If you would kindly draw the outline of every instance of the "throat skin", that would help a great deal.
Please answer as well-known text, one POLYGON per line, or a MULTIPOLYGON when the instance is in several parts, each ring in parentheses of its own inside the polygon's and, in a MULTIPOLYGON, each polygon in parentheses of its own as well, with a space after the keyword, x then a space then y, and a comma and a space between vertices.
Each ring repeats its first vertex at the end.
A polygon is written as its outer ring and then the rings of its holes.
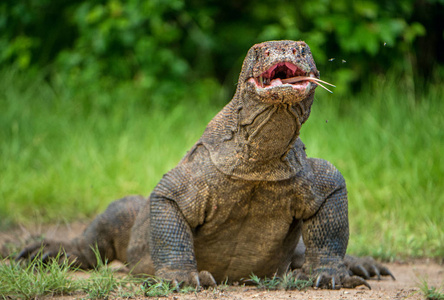
POLYGON ((248 101, 242 101, 246 105, 239 111, 238 131, 235 137, 238 141, 238 144, 243 146, 239 153, 245 162, 247 160, 261 164, 265 164, 272 160, 278 159, 285 160, 286 155, 299 135, 299 130, 301 125, 298 119, 298 113, 294 107, 290 104, 282 103, 272 105, 248 101))

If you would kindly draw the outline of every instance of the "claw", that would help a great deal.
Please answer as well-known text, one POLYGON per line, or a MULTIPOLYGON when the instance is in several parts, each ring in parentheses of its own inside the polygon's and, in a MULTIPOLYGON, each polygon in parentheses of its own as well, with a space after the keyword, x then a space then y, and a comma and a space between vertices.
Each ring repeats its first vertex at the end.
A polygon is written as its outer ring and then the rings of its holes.
POLYGON ((392 273, 385 267, 382 266, 380 269, 381 275, 387 275, 391 276, 392 280, 396 280, 396 279, 392 273))
POLYGON ((178 293, 180 290, 180 285, 178 281, 177 280, 173 280, 172 283, 174 287, 174 288, 178 293))
MULTIPOLYGON (((15 261, 19 261, 21 259, 25 259, 30 257, 31 253, 35 252, 38 249, 44 246, 40 245, 42 244, 37 244, 25 248, 16 256, 15 261)), ((35 255, 33 255, 33 258, 35 258, 35 255)))
POLYGON ((16 263, 17 262, 21 259, 24 259, 28 257, 30 253, 29 252, 27 249, 23 249, 15 258, 16 263))
POLYGON ((377 276, 378 282, 381 278, 380 273, 378 269, 374 264, 372 267, 374 274, 377 276))
POLYGON ((333 275, 331 280, 332 288, 334 291, 335 289, 335 278, 333 275))
POLYGON ((369 288, 370 291, 371 289, 371 287, 367 281, 361 278, 359 278, 361 281, 361 285, 364 285, 369 288))
POLYGON ((361 285, 365 285, 367 287, 371 290, 371 286, 367 283, 367 281, 362 278, 358 276, 351 276, 353 277, 346 278, 343 282, 343 287, 346 288, 354 288, 361 285))
POLYGON ((48 263, 51 257, 52 257, 52 253, 50 252, 46 252, 48 253, 43 254, 41 258, 41 262, 44 264, 48 263))
POLYGON ((199 289, 201 286, 200 280, 198 275, 197 273, 192 275, 190 284, 196 288, 199 289))
POLYGON ((322 279, 324 276, 323 274, 320 274, 317 279, 315 285, 316 288, 319 288, 320 287, 320 283, 322 279))
POLYGON ((370 289, 368 290, 371 290, 371 286, 366 282, 368 281, 363 280, 363 285, 364 285, 370 289))
POLYGON ((370 274, 368 272, 362 265, 358 265, 357 268, 363 273, 357 275, 362 275, 362 277, 364 277, 366 279, 370 278, 370 274))
POLYGON ((213 287, 217 286, 217 284, 214 278, 210 272, 206 271, 201 271, 199 274, 200 282, 202 286, 207 287, 213 287))
POLYGON ((35 261, 38 256, 38 255, 42 254, 39 252, 37 253, 36 253, 30 256, 29 259, 31 262, 35 261))
POLYGON ((303 273, 299 272, 296 276, 295 279, 297 280, 301 280, 308 281, 309 279, 309 277, 303 273))

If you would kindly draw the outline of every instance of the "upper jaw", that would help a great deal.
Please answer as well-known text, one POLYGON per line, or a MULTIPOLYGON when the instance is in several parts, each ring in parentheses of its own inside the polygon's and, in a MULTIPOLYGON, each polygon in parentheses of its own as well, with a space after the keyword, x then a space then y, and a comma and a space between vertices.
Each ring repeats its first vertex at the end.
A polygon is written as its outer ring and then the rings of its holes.
POLYGON ((278 88, 286 88, 290 87, 301 92, 307 91, 311 90, 311 87, 316 87, 316 84, 307 80, 295 82, 296 83, 285 83, 286 79, 301 76, 309 77, 318 78, 318 72, 311 70, 306 71, 299 67, 295 64, 291 62, 279 62, 275 63, 257 76, 250 77, 247 81, 254 84, 256 88, 260 90, 264 89, 268 90, 278 88))

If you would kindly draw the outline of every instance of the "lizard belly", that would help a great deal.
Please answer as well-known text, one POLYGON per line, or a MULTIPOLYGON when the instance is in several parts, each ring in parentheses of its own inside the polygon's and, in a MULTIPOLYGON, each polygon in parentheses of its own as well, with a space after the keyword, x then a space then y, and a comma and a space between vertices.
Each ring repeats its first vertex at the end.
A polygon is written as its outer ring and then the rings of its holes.
MULTIPOLYGON (((260 276, 268 276, 272 275, 287 262, 290 251, 285 243, 294 219, 293 206, 294 198, 285 193, 277 193, 275 188, 269 188, 276 183, 255 183, 243 181, 236 183, 238 187, 212 201, 212 211, 204 224, 195 230, 194 246, 196 258, 199 270, 207 270, 211 272, 217 281, 246 279, 252 274, 260 276)), ((300 237, 294 237, 295 242, 300 237)))

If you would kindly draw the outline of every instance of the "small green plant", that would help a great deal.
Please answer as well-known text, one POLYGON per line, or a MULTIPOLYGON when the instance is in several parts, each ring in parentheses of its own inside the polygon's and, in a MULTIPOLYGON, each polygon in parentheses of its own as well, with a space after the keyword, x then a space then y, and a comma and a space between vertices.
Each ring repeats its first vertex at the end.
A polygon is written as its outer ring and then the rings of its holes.
POLYGON ((195 293, 199 292, 203 288, 199 287, 197 288, 193 286, 183 286, 182 288, 181 286, 178 292, 182 294, 195 293))
POLYGON ((183 294, 191 293, 195 293, 199 291, 199 289, 192 286, 181 286, 178 288, 173 285, 170 281, 155 277, 151 277, 153 276, 147 278, 142 285, 141 289, 142 289, 144 295, 150 297, 165 297, 173 293, 177 292, 183 294))
POLYGON ((144 295, 150 297, 164 297, 169 295, 175 291, 175 287, 168 281, 153 277, 149 277, 144 283, 142 286, 142 290, 144 295))
POLYGON ((125 298, 131 298, 137 296, 142 296, 145 294, 143 284, 145 280, 144 278, 128 275, 120 277, 115 275, 115 271, 109 266, 105 264, 98 270, 90 272, 91 276, 82 282, 83 290, 89 299, 96 299, 125 298))
POLYGON ((7 261, 7 259, 2 260, 0 264, 0 294, 4 297, 15 298, 30 299, 46 295, 66 295, 80 290, 80 282, 72 279, 73 265, 66 260, 61 260, 59 255, 47 263, 43 263, 40 259, 40 256, 36 256, 31 262, 24 267, 13 260, 7 261))
POLYGON ((295 276, 296 274, 292 272, 287 272, 281 279, 281 287, 286 290, 295 290, 293 289, 302 290, 312 286, 314 281, 310 280, 303 280, 299 279, 295 276))
POLYGON ((284 275, 285 276, 279 277, 275 274, 272 278, 263 277, 265 278, 260 278, 254 274, 251 275, 249 281, 256 285, 259 289, 272 290, 291 290, 296 289, 301 290, 306 288, 312 286, 312 281, 308 280, 300 280, 296 278, 294 272, 289 272, 284 275))
POLYGON ((220 283, 217 287, 218 288, 213 289, 213 291, 216 291, 223 292, 228 290, 230 285, 228 283, 228 279, 226 279, 226 280, 220 283))
POLYGON ((433 286, 429 286, 426 280, 424 279, 422 280, 421 281, 420 288, 425 297, 425 299, 430 300, 444 300, 444 289, 442 288, 438 288, 433 286))
POLYGON ((89 298, 94 299, 108 299, 111 293, 117 289, 119 284, 118 283, 118 279, 114 277, 114 272, 109 266, 105 264, 104 266, 99 269, 97 269, 91 273, 91 277, 86 281, 86 284, 83 290, 87 293, 89 298))
POLYGON ((114 272, 109 266, 106 259, 102 260, 101 256, 98 249, 97 245, 92 248, 96 257, 97 265, 91 273, 90 271, 90 277, 85 283, 83 290, 87 293, 90 299, 108 299, 112 292, 114 292, 119 286, 119 280, 114 276, 114 272))
POLYGON ((275 275, 271 278, 264 277, 263 279, 254 274, 253 273, 250 277, 250 281, 260 289, 273 290, 277 290, 279 287, 279 278, 275 275))

